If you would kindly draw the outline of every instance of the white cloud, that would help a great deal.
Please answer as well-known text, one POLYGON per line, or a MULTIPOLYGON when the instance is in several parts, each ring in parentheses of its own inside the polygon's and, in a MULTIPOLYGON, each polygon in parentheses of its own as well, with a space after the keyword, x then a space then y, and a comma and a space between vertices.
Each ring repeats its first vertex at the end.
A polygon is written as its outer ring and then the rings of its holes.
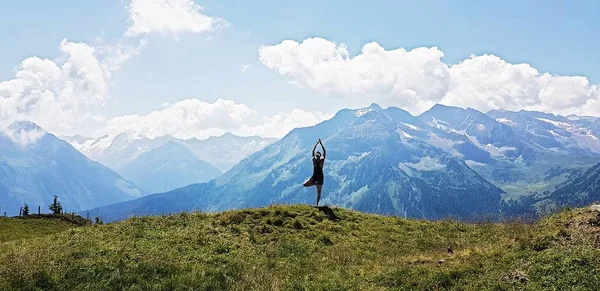
POLYGON ((251 67, 250 65, 244 64, 241 68, 241 73, 243 74, 247 72, 251 67))
POLYGON ((219 99, 212 103, 201 101, 197 99, 187 99, 167 106, 163 109, 151 112, 145 115, 131 115, 113 118, 109 120, 104 128, 96 135, 115 134, 122 132, 135 132, 152 138, 167 135, 171 135, 181 138, 188 138, 192 137, 201 138, 218 135, 228 132, 240 135, 258 135, 266 137, 281 137, 295 127, 313 125, 331 116, 316 112, 308 112, 300 110, 294 110, 288 113, 282 113, 271 116, 261 116, 254 110, 243 104, 238 104, 230 100, 219 99))
POLYGON ((102 44, 94 47, 86 43, 68 41, 64 39, 59 45, 60 55, 57 60, 43 59, 36 57, 30 57, 22 61, 16 69, 15 78, 0 82, 0 128, 6 127, 14 121, 29 120, 34 122, 50 132, 61 134, 73 133, 76 125, 88 122, 102 122, 106 118, 96 113, 99 107, 103 106, 108 96, 111 74, 121 66, 124 61, 138 54, 145 44, 145 40, 141 40, 137 47, 122 45, 113 46, 102 44))
POLYGON ((126 32, 126 36, 146 35, 152 33, 156 33, 170 35, 176 37, 180 34, 187 33, 199 33, 211 31, 220 26, 227 26, 228 24, 225 20, 208 16, 202 13, 203 8, 197 4, 192 0, 132 0, 128 7, 130 26, 126 32))
POLYGON ((65 61, 60 63, 47 59, 32 57, 25 59, 17 68, 15 78, 0 82, 0 122, 0 126, 6 126, 16 120, 32 120, 46 129, 59 131, 69 129, 74 124, 92 116, 88 110, 94 106, 102 105, 106 98, 108 90, 108 80, 110 76, 110 72, 107 68, 96 56, 95 49, 87 44, 71 42, 63 40, 59 48, 65 61))
POLYGON ((263 137, 281 138, 295 128, 312 126, 330 118, 333 117, 333 114, 327 114, 320 112, 313 112, 297 109, 293 109, 291 112, 279 113, 272 116, 266 116, 262 118, 262 122, 256 125, 251 125, 245 124, 233 132, 239 135, 257 135, 263 137))
POLYGON ((0 130, 0 135, 3 135, 7 137, 14 143, 18 144, 22 146, 27 146, 34 143, 46 134, 45 130, 35 127, 28 128, 26 127, 22 128, 16 127, 8 127, 0 130))
POLYGON ((493 55, 473 56, 458 64, 450 66, 441 61, 444 55, 437 47, 428 48, 422 47, 407 51, 403 49, 386 50, 374 42, 364 45, 360 54, 352 58, 344 44, 337 45, 330 41, 320 38, 309 38, 300 43, 288 39, 274 46, 262 46, 259 50, 259 59, 267 67, 273 69, 299 86, 323 93, 332 98, 344 99, 344 107, 360 107, 376 102, 384 106, 398 106, 417 114, 427 109, 435 103, 475 108, 484 111, 501 108, 511 110, 538 110, 563 114, 571 113, 596 115, 600 110, 600 88, 583 77, 557 76, 542 74, 527 64, 511 64, 493 55))
POLYGON ((103 44, 94 46, 96 50, 99 57, 104 57, 103 63, 109 71, 115 71, 119 69, 124 62, 131 58, 140 54, 142 50, 146 47, 147 43, 147 39, 140 39, 137 46, 132 46, 120 44, 116 45, 109 45, 103 44))
POLYGON ((598 107, 600 88, 596 85, 590 84, 587 78, 574 76, 557 76, 539 72, 528 64, 511 64, 493 55, 483 55, 469 58, 451 67, 453 85, 441 101, 446 104, 467 107, 471 107, 486 111, 493 109, 522 110, 536 110, 564 114, 598 114, 600 107, 598 107))

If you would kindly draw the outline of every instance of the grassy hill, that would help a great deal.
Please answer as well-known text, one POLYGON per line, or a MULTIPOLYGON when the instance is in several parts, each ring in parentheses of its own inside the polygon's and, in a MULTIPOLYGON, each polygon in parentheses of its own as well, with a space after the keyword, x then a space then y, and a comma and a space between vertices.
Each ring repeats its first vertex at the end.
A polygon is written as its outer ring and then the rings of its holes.
POLYGON ((74 227, 74 223, 69 221, 68 219, 49 219, 47 215, 43 215, 43 219, 6 218, 0 216, 0 243, 17 240, 30 239, 42 236, 58 233, 71 228, 74 227))
POLYGON ((449 220, 432 222, 373 215, 335 208, 317 208, 300 205, 241 210, 215 214, 187 213, 158 217, 142 217, 105 225, 70 226, 51 221, 0 219, 0 290, 318 290, 497 290, 528 289, 587 290, 596 288, 600 278, 600 215, 588 209, 571 209, 530 224, 520 222, 467 224, 449 220), (13 233, 20 239, 10 239, 13 233))

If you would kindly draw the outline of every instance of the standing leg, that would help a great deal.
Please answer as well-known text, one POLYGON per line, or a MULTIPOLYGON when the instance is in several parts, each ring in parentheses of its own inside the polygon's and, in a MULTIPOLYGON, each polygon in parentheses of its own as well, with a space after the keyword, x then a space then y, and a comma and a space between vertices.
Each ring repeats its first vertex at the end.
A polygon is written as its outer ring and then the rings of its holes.
POLYGON ((318 184, 316 185, 317 189, 317 199, 316 206, 318 207, 319 202, 321 198, 321 194, 322 186, 321 184, 318 184))

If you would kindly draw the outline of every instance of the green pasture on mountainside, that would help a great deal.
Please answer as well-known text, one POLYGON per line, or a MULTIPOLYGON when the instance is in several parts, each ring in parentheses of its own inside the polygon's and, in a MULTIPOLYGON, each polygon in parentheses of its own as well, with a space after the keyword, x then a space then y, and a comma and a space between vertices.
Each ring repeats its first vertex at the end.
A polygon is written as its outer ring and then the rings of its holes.
POLYGON ((74 226, 57 220, 0 218, 0 290, 390 290, 494 290, 523 289, 590 290, 600 281, 599 213, 586 209, 569 209, 531 224, 519 222, 468 224, 450 220, 432 221, 406 219, 368 214, 337 208, 316 208, 303 205, 292 205, 240 210, 214 214, 184 213, 165 216, 132 218, 120 222, 101 225, 74 226))

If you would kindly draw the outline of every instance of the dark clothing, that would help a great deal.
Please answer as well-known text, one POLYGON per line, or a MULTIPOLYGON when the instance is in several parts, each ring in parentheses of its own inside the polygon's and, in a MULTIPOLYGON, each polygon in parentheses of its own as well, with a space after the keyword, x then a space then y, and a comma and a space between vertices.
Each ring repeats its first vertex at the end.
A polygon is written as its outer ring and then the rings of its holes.
POLYGON ((318 185, 323 185, 324 179, 323 166, 324 160, 322 159, 313 158, 313 174, 310 179, 313 184, 318 185))

